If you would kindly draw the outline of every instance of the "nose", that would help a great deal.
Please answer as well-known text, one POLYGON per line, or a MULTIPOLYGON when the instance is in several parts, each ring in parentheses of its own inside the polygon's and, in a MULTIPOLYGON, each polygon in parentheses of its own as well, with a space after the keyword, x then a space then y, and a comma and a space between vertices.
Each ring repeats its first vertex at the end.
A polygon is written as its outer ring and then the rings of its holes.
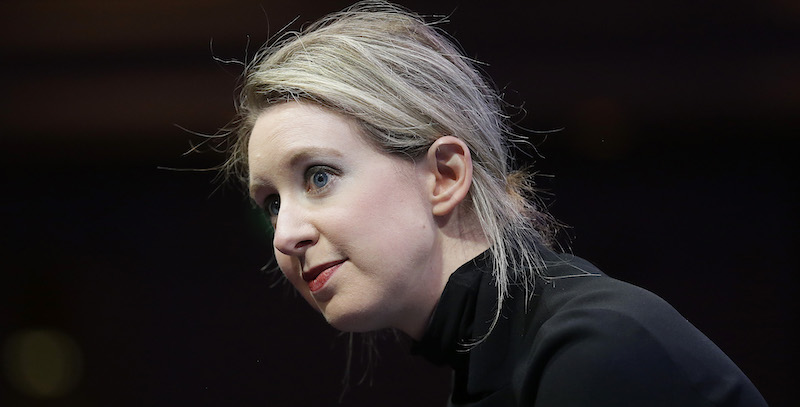
POLYGON ((303 254, 307 248, 314 245, 318 239, 318 232, 309 219, 308 213, 301 208, 290 204, 284 201, 281 204, 274 229, 273 246, 282 253, 289 256, 297 256, 303 254))

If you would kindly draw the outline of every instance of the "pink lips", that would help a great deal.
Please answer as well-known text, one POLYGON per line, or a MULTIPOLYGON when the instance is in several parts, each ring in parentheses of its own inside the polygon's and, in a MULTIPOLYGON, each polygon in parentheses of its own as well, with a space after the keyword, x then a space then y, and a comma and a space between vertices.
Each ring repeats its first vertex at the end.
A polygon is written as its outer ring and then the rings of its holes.
POLYGON ((345 260, 337 260, 339 261, 330 262, 319 265, 312 268, 302 274, 303 279, 307 282, 311 292, 315 292, 321 289, 333 274, 337 271, 339 267, 345 260))

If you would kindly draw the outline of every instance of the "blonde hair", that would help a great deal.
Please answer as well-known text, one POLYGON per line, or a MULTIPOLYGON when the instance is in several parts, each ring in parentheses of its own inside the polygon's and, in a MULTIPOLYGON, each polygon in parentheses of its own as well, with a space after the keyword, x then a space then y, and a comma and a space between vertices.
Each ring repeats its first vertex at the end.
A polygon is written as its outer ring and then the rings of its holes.
POLYGON ((533 192, 533 185, 530 173, 512 170, 514 137, 508 126, 501 97, 470 60, 442 33, 417 15, 383 1, 363 1, 341 12, 332 14, 296 33, 289 33, 261 50, 248 66, 241 93, 235 132, 226 166, 227 172, 247 182, 247 144, 256 118, 268 106, 290 100, 310 101, 355 119, 363 129, 365 138, 382 151, 414 160, 423 156, 433 142, 443 135, 454 135, 468 144, 473 160, 473 181, 467 201, 489 243, 493 258, 493 274, 497 290, 497 308, 492 328, 499 318, 510 284, 524 284, 528 289, 532 286, 535 274, 544 268, 536 245, 550 246, 555 229, 553 219, 541 208, 533 192))

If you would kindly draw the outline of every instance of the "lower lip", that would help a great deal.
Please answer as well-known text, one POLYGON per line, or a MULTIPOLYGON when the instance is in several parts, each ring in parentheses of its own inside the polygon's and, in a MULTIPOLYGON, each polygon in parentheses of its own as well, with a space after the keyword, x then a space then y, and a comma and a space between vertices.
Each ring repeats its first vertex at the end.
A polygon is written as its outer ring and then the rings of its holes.
POLYGON ((336 272, 343 263, 339 263, 325 270, 321 273, 313 280, 308 282, 308 285, 311 292, 316 292, 323 288, 332 275, 336 272))

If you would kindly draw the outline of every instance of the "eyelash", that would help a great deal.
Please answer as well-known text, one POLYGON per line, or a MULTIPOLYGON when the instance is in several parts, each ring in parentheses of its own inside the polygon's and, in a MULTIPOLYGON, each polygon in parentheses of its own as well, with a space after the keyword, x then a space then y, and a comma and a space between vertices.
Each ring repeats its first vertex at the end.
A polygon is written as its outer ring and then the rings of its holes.
POLYGON ((337 171, 330 167, 325 165, 312 165, 305 172, 306 191, 313 194, 319 194, 327 190, 334 181, 332 178, 338 175, 337 171), (318 174, 324 174, 327 176, 325 184, 319 187, 314 186, 314 177, 318 174))
POLYGON ((272 195, 267 196, 264 201, 263 208, 268 217, 272 218, 276 217, 279 210, 280 206, 280 199, 279 195, 275 194, 270 194, 272 195), (273 207, 272 209, 273 204, 278 204, 274 211, 277 213, 272 213, 273 207))
MULTIPOLYGON (((324 193, 331 185, 334 181, 333 177, 340 175, 338 171, 326 165, 311 165, 304 173, 304 181, 306 185, 306 192, 315 195, 324 193), (315 187, 313 177, 321 173, 327 175, 325 184, 319 187, 315 187)), ((277 194, 271 194, 265 198, 263 208, 267 215, 274 220, 279 212, 280 206, 280 196, 277 194)))

